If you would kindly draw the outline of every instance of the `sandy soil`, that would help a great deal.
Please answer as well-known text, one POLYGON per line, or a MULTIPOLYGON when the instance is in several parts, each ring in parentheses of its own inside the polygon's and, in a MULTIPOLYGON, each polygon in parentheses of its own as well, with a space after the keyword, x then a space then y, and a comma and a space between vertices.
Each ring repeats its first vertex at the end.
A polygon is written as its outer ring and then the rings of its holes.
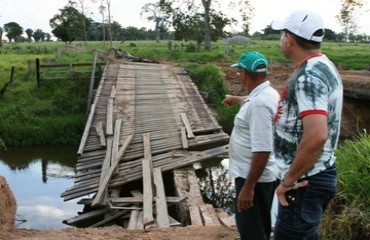
POLYGON ((187 239, 198 240, 203 240, 207 239, 212 240, 232 240, 237 239, 238 235, 236 229, 231 229, 224 227, 178 227, 166 229, 151 229, 147 231, 137 231, 139 230, 132 231, 116 226, 109 226, 111 227, 95 228, 72 229, 54 230, 35 230, 17 229, 0 232, 0 239, 13 240, 83 240, 101 240, 105 239, 114 240, 121 240, 125 239, 130 240, 183 240, 187 239))
MULTIPOLYGON (((85 239, 83 240, 118 239, 142 240, 187 239, 197 240, 212 239, 238 239, 237 229, 232 229, 225 227, 180 227, 165 229, 152 229, 144 231, 130 231, 118 226, 111 226, 100 228, 86 228, 80 229, 70 228, 59 230, 38 230, 14 229, 2 229, 0 226, 0 239, 15 240, 45 240, 49 239, 58 240, 67 239, 72 240, 85 239)), ((350 86, 358 88, 370 90, 370 71, 341 71, 342 78, 345 86, 350 86)), ((271 65, 269 73, 269 79, 274 87, 280 91, 293 71, 293 69, 287 65, 271 65)), ((225 65, 223 67, 231 94, 242 94, 241 86, 236 75, 236 71, 225 65)), ((355 111, 366 112, 362 110, 353 110, 359 104, 355 102, 352 107, 348 105, 346 108, 349 114, 355 111)), ((347 124, 350 132, 353 127, 353 121, 344 121, 345 126, 347 124)), ((370 118, 370 116, 362 116, 365 120, 370 118)))

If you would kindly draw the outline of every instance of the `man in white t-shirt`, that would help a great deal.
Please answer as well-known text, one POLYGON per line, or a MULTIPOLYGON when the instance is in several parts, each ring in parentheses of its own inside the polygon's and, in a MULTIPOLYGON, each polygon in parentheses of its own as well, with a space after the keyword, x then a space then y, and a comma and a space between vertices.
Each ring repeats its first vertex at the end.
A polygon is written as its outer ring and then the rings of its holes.
POLYGON ((276 194, 279 201, 279 207, 274 236, 276 240, 296 240, 300 239, 315 240, 319 239, 319 227, 322 215, 331 199, 336 195, 336 170, 334 153, 338 143, 343 99, 343 89, 341 79, 334 65, 326 56, 321 53, 320 46, 324 36, 324 24, 322 19, 316 12, 302 10, 292 12, 285 20, 272 22, 271 27, 276 30, 281 30, 280 44, 283 53, 295 66, 295 71, 281 94, 278 110, 275 120, 274 151, 278 168, 278 177, 281 181, 276 190, 276 194))
POLYGON ((267 73, 268 61, 263 55, 257 52, 246 52, 241 55, 239 62, 230 66, 238 68, 241 81, 248 91, 248 96, 239 96, 227 95, 223 101, 224 105, 229 106, 236 104, 240 104, 240 108, 235 118, 233 130, 230 138, 229 149, 229 169, 230 179, 235 180, 237 210, 235 214, 237 226, 242 240, 270 239, 271 229, 271 221, 270 212, 276 184, 276 171, 274 161, 274 157, 271 153, 273 149, 273 120, 276 112, 279 95, 277 91, 271 87, 269 81, 267 81, 267 73))

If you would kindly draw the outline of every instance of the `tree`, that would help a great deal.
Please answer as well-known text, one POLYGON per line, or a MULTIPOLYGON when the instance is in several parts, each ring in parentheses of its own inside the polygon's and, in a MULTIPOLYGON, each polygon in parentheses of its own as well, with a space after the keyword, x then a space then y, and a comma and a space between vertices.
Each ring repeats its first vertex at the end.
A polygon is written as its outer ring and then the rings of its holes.
POLYGON ((160 2, 146 4, 143 6, 140 14, 143 15, 147 14, 147 20, 155 22, 156 40, 158 43, 160 39, 160 32, 161 28, 164 29, 170 22, 171 15, 172 11, 171 2, 162 0, 158 1, 160 2))
POLYGON ((338 38, 336 33, 330 29, 325 29, 325 39, 331 41, 336 41, 338 38))
POLYGON ((28 42, 32 42, 32 40, 33 30, 29 28, 25 30, 26 34, 27 34, 27 38, 28 42))
POLYGON ((250 25, 250 21, 254 15, 253 16, 254 9, 251 5, 249 1, 250 0, 240 0, 239 4, 238 4, 240 7, 239 13, 240 12, 242 19, 243 22, 242 27, 243 30, 246 35, 249 35, 250 25))
MULTIPOLYGON (((0 26, 0 48, 2 48, 3 41, 2 40, 3 30, 0 26)), ((1 140, 1 139, 0 138, 0 140, 1 140)))
POLYGON ((44 40, 45 38, 45 33, 40 29, 36 29, 33 34, 32 37, 34 38, 35 42, 40 42, 44 40))
POLYGON ((210 15, 210 8, 212 0, 202 0, 202 2, 204 9, 204 23, 205 45, 205 49, 207 50, 211 50, 211 38, 210 15))
POLYGON ((349 35, 355 33, 357 29, 357 24, 355 20, 356 13, 363 5, 363 1, 361 0, 342 0, 341 8, 340 12, 336 17, 343 29, 345 40, 348 41, 349 37, 349 35))
POLYGON ((78 10, 71 6, 67 4, 63 9, 59 9, 60 13, 55 15, 50 21, 50 25, 52 29, 54 36, 60 39, 64 42, 70 42, 81 39, 83 38, 84 32, 83 28, 86 20, 85 16, 81 14, 78 10))
POLYGON ((51 41, 51 34, 49 33, 45 33, 46 42, 47 40, 48 42, 51 41))
POLYGON ((14 38, 14 40, 18 37, 20 37, 23 33, 23 29, 18 23, 14 22, 11 22, 4 24, 4 31, 8 33, 6 35, 10 43, 14 38))

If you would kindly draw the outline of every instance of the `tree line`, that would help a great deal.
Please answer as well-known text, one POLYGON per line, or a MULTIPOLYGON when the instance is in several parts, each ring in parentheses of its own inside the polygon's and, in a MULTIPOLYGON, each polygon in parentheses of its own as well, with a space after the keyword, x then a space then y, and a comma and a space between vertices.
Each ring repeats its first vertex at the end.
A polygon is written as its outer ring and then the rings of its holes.
MULTIPOLYGON (((66 6, 59 10, 49 21, 53 36, 62 42, 85 41, 110 41, 141 40, 154 40, 158 41, 162 39, 173 40, 195 41, 198 45, 204 44, 204 49, 211 49, 211 42, 235 34, 257 37, 263 39, 279 39, 279 33, 271 29, 269 25, 257 32, 250 34, 250 21, 253 17, 254 8, 248 0, 229 0, 229 8, 239 13, 240 19, 236 19, 225 14, 220 7, 218 0, 160 0, 146 4, 142 8, 140 14, 155 25, 154 29, 140 28, 132 26, 124 28, 116 21, 111 21, 110 10, 110 0, 70 0, 66 6), (101 16, 101 21, 96 21, 86 15, 86 4, 98 4, 98 11, 101 16), (232 26, 237 24, 242 25, 242 31, 237 33, 225 31, 227 26, 232 26)), ((336 18, 343 28, 343 32, 337 33, 327 28, 325 38, 332 41, 345 41, 368 42, 370 37, 365 34, 356 34, 357 26, 355 17, 356 13, 363 5, 363 0, 342 0, 342 7, 336 18)), ((52 34, 43 32, 40 28, 33 30, 29 28, 25 30, 16 22, 9 22, 0 27, 0 47, 2 43, 2 36, 5 31, 9 42, 51 41, 52 34), (22 37, 23 32, 28 37, 22 37)))

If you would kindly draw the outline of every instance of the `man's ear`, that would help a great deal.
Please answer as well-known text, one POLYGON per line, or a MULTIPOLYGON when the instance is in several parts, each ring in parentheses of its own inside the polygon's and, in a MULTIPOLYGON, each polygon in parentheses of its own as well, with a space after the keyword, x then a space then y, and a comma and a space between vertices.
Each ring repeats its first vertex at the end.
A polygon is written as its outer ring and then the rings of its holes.
POLYGON ((289 47, 294 46, 292 45, 296 44, 296 41, 293 35, 289 33, 285 32, 287 40, 287 43, 289 47))

